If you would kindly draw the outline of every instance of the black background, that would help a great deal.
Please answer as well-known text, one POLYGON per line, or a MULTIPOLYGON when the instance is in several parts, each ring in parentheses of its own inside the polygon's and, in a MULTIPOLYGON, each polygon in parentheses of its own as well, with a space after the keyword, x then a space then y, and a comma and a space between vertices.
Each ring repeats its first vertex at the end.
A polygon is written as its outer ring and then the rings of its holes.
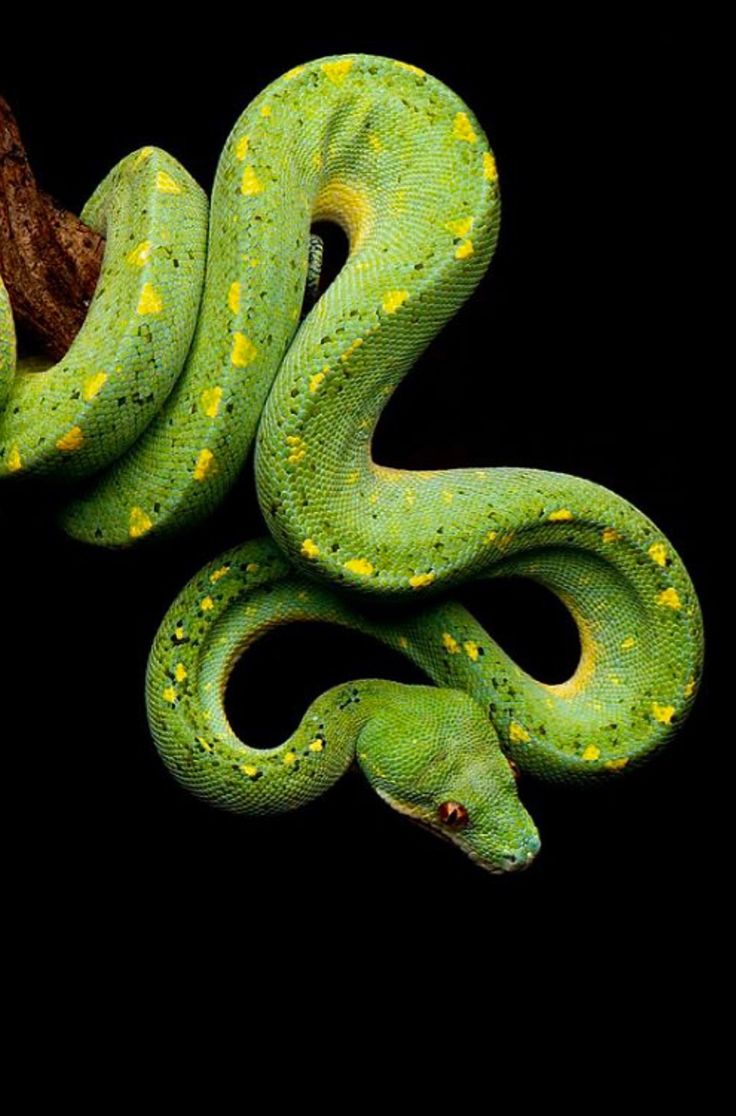
MULTIPOLYGON (((500 242, 491 268, 472 298, 436 340, 391 402, 376 437, 375 456, 385 464, 410 467, 526 465, 585 475, 626 497, 651 516, 685 560, 705 608, 707 638, 715 621, 705 494, 712 480, 715 408, 702 305, 701 235, 694 198, 699 132, 692 74, 701 48, 683 32, 556 25, 482 35, 312 31, 288 42, 279 28, 250 42, 234 33, 223 64, 192 34, 178 54, 153 34, 144 41, 60 46, 44 81, 22 65, 0 71, 0 89, 13 107, 40 184, 76 212, 115 161, 141 144, 159 144, 181 161, 209 193, 220 150, 238 114, 262 88, 290 66, 329 54, 354 51, 386 55, 419 65, 454 89, 476 113, 497 156, 503 205, 500 242)), ((412 956, 419 945, 515 950, 523 934, 563 944, 570 957, 621 966, 642 949, 653 965, 663 937, 708 931, 712 896, 707 868, 727 855, 712 838, 709 804, 717 733, 710 719, 714 654, 709 641, 704 687, 689 721, 657 763, 586 794, 522 780, 520 792, 540 828, 544 849, 529 872, 501 879, 483 873, 458 852, 392 812, 357 775, 349 774, 322 800, 287 817, 256 821, 226 815, 200 803, 175 784, 156 755, 146 724, 143 690, 146 657, 160 618, 186 580, 221 549, 263 533, 249 464, 216 517, 178 542, 110 554, 71 543, 53 524, 54 489, 6 483, 1 492, 5 713, 15 727, 5 741, 13 774, 6 795, 20 806, 11 833, 24 909, 58 920, 83 909, 102 927, 125 920, 142 932, 153 910, 197 912, 214 934, 259 939, 278 925, 297 954, 339 939, 346 951, 355 926, 373 926, 375 951, 390 937, 412 956)), ((228 696, 233 722, 252 742, 275 743, 294 726, 308 701, 334 682, 374 674, 420 680, 399 660, 350 633, 320 629, 271 637, 237 668, 228 696), (278 662, 287 652, 306 665, 291 677, 278 662)), ((504 645, 546 680, 561 680, 576 661, 570 625, 543 592, 512 585, 468 589, 462 596, 504 645)))

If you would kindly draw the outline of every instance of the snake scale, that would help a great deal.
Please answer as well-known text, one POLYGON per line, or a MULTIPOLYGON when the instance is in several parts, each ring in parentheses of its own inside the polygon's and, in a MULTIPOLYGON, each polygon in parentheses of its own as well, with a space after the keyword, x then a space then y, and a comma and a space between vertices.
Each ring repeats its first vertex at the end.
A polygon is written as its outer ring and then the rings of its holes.
POLYGON ((406 471, 380 466, 371 459, 371 437, 388 398, 438 331, 470 295, 489 266, 499 232, 500 198, 495 159, 479 121, 459 96, 418 67, 375 55, 324 57, 286 72, 261 92, 237 120, 220 157, 211 201, 174 157, 147 146, 119 161, 91 196, 80 216, 107 239, 101 275, 83 327, 65 357, 54 367, 16 365, 12 316, 0 285, 0 385, 6 401, 0 425, 0 471, 5 476, 49 475, 77 482, 61 514, 64 529, 78 540, 113 548, 168 535, 201 520, 217 505, 236 477, 254 440, 257 494, 271 537, 246 543, 220 556, 193 578, 168 610, 149 655, 146 688, 149 724, 161 756, 178 780, 199 796, 230 810, 259 814, 292 809, 320 795, 354 762, 389 804, 454 843, 492 873, 526 867, 539 849, 537 829, 518 798, 514 767, 552 781, 581 782, 613 777, 642 763, 664 744, 691 708, 702 668, 703 637, 700 607, 686 569, 670 542, 640 510, 603 486, 569 475, 523 467, 406 471), (426 687, 369 678, 337 686, 313 701, 295 732, 277 748, 253 749, 234 735, 223 706, 227 680, 240 654, 272 627, 310 619, 363 630, 411 659, 428 675, 426 687), (529 577, 556 594, 577 623, 582 653, 573 676, 561 684, 543 684, 523 671, 445 591, 471 578, 529 577), (341 271, 305 316, 301 307, 313 262, 311 227, 318 220, 336 222, 348 234, 349 252, 341 271), (374 613, 379 598, 396 609, 374 613))

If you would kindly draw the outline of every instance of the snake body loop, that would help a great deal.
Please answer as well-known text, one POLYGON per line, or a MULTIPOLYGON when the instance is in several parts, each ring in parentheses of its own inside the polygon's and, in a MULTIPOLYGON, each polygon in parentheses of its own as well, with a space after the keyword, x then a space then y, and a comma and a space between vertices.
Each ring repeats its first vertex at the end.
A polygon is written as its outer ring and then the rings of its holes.
POLYGON ((665 742, 690 709, 702 669, 703 639, 699 603, 682 560, 654 523, 628 501, 589 480, 535 469, 491 468, 410 472, 378 466, 371 456, 371 438, 387 399, 432 339, 471 294, 488 267, 499 234, 500 200, 495 160, 480 123, 456 93, 414 66, 361 54, 320 59, 283 74, 254 99, 236 123, 220 156, 208 218, 206 197, 180 164, 158 148, 144 147, 121 161, 92 195, 81 217, 108 238, 102 273, 85 325, 62 362, 46 371, 10 373, 15 362, 12 320, 0 287, 0 386, 7 398, 0 424, 0 474, 87 478, 63 511, 64 528, 80 540, 113 547, 175 532, 204 518, 231 486, 255 437, 258 496, 273 542, 252 543, 217 560, 186 587, 163 622, 150 657, 147 690, 151 728, 164 759, 182 783, 224 807, 259 812, 290 808, 319 794, 354 760, 388 801, 454 841, 492 871, 525 865, 539 846, 535 829, 515 795, 504 753, 539 777, 569 781, 603 778, 645 760, 665 742), (323 694, 285 745, 258 756, 232 734, 221 702, 235 657, 268 627, 311 617, 356 625, 413 658, 440 690, 367 680, 323 694), (531 577, 559 596, 577 623, 582 651, 576 672, 564 685, 543 685, 520 669, 459 605, 435 602, 435 595, 472 577, 531 577), (315 291, 320 249, 309 229, 318 219, 340 223, 349 238, 349 256, 335 280, 300 322, 306 286, 315 291), (365 608, 374 594, 409 605, 400 622, 372 621, 343 591, 365 608))

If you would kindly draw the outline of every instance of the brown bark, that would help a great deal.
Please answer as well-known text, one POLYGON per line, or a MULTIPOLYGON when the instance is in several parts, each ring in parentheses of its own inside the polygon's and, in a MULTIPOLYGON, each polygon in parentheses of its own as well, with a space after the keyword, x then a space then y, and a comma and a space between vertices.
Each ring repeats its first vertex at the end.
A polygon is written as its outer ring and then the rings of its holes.
POLYGON ((99 276, 105 241, 36 185, 13 114, 4 99, 0 96, 0 272, 8 292, 16 324, 31 343, 56 361, 64 355, 82 325, 99 276))

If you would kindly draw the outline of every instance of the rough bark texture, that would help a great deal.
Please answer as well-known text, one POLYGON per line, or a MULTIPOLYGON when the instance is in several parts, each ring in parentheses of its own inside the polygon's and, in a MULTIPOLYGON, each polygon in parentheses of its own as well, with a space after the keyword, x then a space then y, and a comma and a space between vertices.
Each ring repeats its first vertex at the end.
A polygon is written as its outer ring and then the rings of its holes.
POLYGON ((16 324, 29 342, 56 361, 64 355, 82 325, 99 276, 105 241, 38 187, 28 161, 13 114, 4 99, 0 96, 0 272, 8 292, 16 324))

